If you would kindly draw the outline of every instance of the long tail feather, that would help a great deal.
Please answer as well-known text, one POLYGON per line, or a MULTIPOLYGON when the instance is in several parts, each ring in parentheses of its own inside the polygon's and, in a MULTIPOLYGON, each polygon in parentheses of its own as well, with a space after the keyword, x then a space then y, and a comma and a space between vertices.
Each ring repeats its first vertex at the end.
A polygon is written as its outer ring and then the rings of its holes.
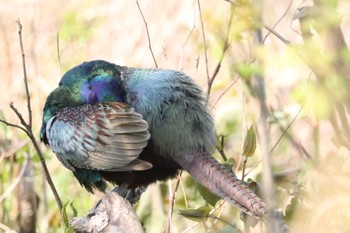
POLYGON ((190 173, 196 180, 210 191, 241 210, 248 214, 259 218, 263 218, 267 211, 266 204, 241 181, 236 178, 235 175, 222 165, 217 162, 208 152, 195 152, 185 156, 173 158, 179 165, 190 173))

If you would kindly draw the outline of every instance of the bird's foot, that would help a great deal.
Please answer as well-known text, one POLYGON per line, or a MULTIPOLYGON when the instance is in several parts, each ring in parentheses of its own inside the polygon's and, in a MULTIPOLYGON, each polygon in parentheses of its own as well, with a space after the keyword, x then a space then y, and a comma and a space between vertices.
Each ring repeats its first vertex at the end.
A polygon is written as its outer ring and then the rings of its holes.
POLYGON ((116 187, 111 191, 114 192, 115 192, 122 197, 128 200, 132 205, 136 204, 136 202, 138 202, 142 194, 147 188, 147 186, 142 186, 135 188, 131 188, 127 185, 125 184, 123 184, 116 187))

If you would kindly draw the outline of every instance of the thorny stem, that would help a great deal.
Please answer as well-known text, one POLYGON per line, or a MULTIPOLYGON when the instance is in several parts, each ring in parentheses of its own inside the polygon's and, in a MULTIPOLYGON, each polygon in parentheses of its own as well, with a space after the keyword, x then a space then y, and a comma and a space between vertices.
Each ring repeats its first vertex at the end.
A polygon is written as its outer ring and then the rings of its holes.
POLYGON ((62 203, 52 180, 41 151, 35 138, 32 129, 32 113, 30 101, 30 95, 29 91, 27 75, 26 70, 25 56, 23 47, 22 38, 22 26, 19 19, 17 22, 19 29, 19 34, 20 44, 22 56, 22 60, 24 76, 24 83, 26 91, 27 103, 28 112, 29 116, 29 121, 28 123, 24 120, 22 115, 11 102, 10 107, 18 117, 20 121, 22 126, 10 123, 4 120, 0 120, 0 121, 8 126, 20 129, 25 132, 30 139, 40 159, 41 164, 43 168, 46 179, 54 195, 56 201, 61 213, 62 207, 62 203))

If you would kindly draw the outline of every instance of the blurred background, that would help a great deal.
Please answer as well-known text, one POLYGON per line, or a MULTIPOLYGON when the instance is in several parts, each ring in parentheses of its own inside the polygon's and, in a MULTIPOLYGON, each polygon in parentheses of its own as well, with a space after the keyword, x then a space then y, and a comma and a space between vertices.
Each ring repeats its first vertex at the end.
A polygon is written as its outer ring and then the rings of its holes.
MULTIPOLYGON (((243 147, 248 128, 252 125, 258 130, 261 99, 257 93, 254 80, 256 75, 263 76, 266 94, 266 104, 269 111, 267 122, 270 138, 268 145, 274 178, 277 205, 285 216, 286 221, 295 232, 350 232, 350 163, 349 159, 350 129, 348 123, 349 101, 349 64, 350 54, 346 46, 350 39, 350 2, 346 0, 293 1, 289 0, 271 1, 230 1, 190 0, 182 1, 140 0, 139 5, 147 23, 150 40, 136 1, 89 0, 85 1, 0 0, 0 118, 15 124, 21 124, 8 105, 12 102, 26 119, 28 119, 17 19, 23 24, 22 34, 33 115, 33 129, 37 136, 41 125, 42 110, 46 97, 57 85, 62 75, 69 69, 85 61, 102 59, 121 65, 133 67, 156 67, 150 49, 150 44, 159 68, 181 70, 193 78, 206 92, 211 89, 208 104, 215 119, 219 140, 233 170, 241 178, 243 167, 243 147), (262 27, 262 39, 258 39, 255 32, 262 27), (212 85, 208 85, 208 78, 215 77, 212 85)), ((0 124, 0 232, 63 232, 65 228, 53 195, 46 182, 39 159, 28 138, 22 131, 0 124)), ((241 221, 238 209, 219 202, 209 205, 193 180, 187 174, 183 174, 176 196, 173 216, 171 220, 171 232, 248 232, 249 227, 241 221), (212 214, 231 223, 234 227, 214 218, 203 218, 189 219, 179 214, 179 210, 196 209, 205 206, 212 214)), ((70 172, 61 165, 49 148, 41 145, 50 173, 70 219, 73 215, 84 216, 104 194, 87 194, 70 172)), ((175 180, 150 186, 135 208, 147 232, 161 232, 167 222, 167 213, 170 207, 169 193, 173 192, 175 180)), ((245 165, 245 180, 254 181, 261 185, 261 142, 258 137, 257 148, 245 165)), ((252 232, 261 232, 262 226, 252 227, 252 232)), ((216 152, 215 157, 224 163, 221 153, 216 152)))

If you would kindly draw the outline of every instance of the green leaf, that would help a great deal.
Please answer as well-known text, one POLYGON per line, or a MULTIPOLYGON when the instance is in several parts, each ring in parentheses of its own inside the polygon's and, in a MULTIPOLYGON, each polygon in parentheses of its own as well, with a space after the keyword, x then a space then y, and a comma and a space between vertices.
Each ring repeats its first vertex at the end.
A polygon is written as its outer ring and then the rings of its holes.
POLYGON ((254 155, 256 148, 256 136, 253 125, 251 125, 247 132, 244 143, 243 153, 241 153, 245 156, 250 157, 254 155))
POLYGON ((73 204, 73 200, 70 204, 70 207, 73 213, 73 217, 77 217, 77 211, 73 204))
POLYGON ((207 206, 203 206, 196 209, 193 209, 179 210, 179 214, 187 218, 197 222, 206 221, 208 217, 210 210, 211 209, 207 206))
POLYGON ((212 206, 215 206, 216 204, 220 199, 219 197, 214 194, 210 192, 203 186, 199 184, 198 185, 198 190, 201 195, 206 202, 212 206))
POLYGON ((233 166, 237 165, 236 164, 236 162, 234 158, 232 157, 228 159, 223 163, 223 166, 227 168, 228 170, 232 171, 233 166))
POLYGON ((65 228, 69 228, 69 221, 67 213, 67 209, 66 211, 68 205, 70 202, 69 200, 65 202, 62 207, 62 215, 63 221, 65 228))
POLYGON ((253 64, 241 63, 237 65, 236 65, 235 69, 238 74, 246 81, 250 80, 251 77, 256 74, 262 74, 263 71, 262 67, 256 64, 253 64))

